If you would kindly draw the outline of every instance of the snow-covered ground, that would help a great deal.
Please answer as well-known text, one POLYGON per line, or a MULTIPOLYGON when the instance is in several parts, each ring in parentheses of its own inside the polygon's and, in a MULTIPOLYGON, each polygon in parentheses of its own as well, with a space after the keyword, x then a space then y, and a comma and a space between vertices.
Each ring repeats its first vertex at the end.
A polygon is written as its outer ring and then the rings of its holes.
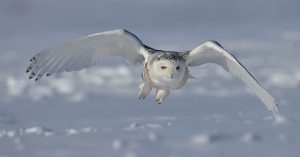
MULTIPOLYGON (((233 78, 219 72, 220 68, 212 67, 205 67, 214 70, 212 74, 207 72, 203 80, 208 77, 213 79, 209 81, 191 81, 184 89, 172 93, 165 103, 160 105, 155 103, 153 94, 145 100, 138 100, 136 87, 139 75, 124 65, 123 66, 100 68, 48 78, 37 83, 31 82, 16 76, 6 76, 0 109, 0 152, 2 156, 127 156, 250 156, 254 155, 261 156, 299 156, 298 147, 300 143, 300 139, 298 134, 300 118, 298 102, 298 89, 289 87, 281 88, 284 77, 293 77, 277 73, 284 76, 276 78, 282 83, 274 83, 267 77, 263 83, 278 98, 281 115, 278 119, 274 120, 259 100, 249 94, 243 85, 233 78), (219 78, 214 80, 214 76, 219 78)), ((208 69, 203 68, 203 74, 208 69)))
POLYGON ((151 1, 126 3, 111 1, 81 1, 77 0, 43 1, 32 0, 4 1, 0 2, 0 137, 0 157, 16 157, 20 156, 45 157, 109 156, 124 157, 151 157, 155 156, 170 157, 195 156, 249 156, 280 157, 284 156, 295 157, 300 156, 299 146, 300 142, 300 117, 299 92, 300 80, 299 59, 300 39, 299 4, 295 1, 282 2, 278 1, 255 2, 232 5, 233 0, 216 6, 209 1, 187 1, 184 6, 181 1, 151 1), (48 77, 36 82, 26 79, 25 70, 31 56, 41 50, 80 36, 100 31, 111 30, 119 27, 123 27, 135 33, 146 43, 156 48, 179 50, 191 49, 200 43, 210 39, 218 40, 240 60, 266 89, 278 100, 280 116, 274 121, 261 102, 251 94, 241 81, 225 72, 222 68, 212 65, 207 65, 190 70, 199 80, 191 80, 180 90, 171 92, 164 104, 156 105, 153 93, 144 100, 138 100, 137 87, 140 82, 140 66, 135 67, 117 58, 107 61, 100 65, 86 70, 70 73, 64 73, 48 77), (216 7, 218 11, 204 17, 200 15, 216 7), (157 27, 157 23, 161 23, 161 27, 157 27), (148 13, 156 8, 152 14, 148 13), (200 23, 195 19, 202 19, 200 23), (135 11, 142 12, 137 15, 135 11), (116 12, 110 12, 114 8, 116 12))

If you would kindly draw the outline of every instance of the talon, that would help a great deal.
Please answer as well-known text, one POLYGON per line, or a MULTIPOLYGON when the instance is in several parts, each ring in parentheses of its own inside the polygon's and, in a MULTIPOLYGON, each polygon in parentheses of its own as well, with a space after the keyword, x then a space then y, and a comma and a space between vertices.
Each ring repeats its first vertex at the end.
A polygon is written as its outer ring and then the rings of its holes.
POLYGON ((160 102, 157 98, 156 101, 158 104, 161 104, 161 100, 160 102))
POLYGON ((144 83, 140 85, 139 84, 139 88, 140 90, 138 95, 139 97, 139 99, 144 99, 148 96, 151 91, 152 87, 149 85, 144 83))
POLYGON ((169 92, 168 90, 158 89, 157 90, 156 97, 158 104, 162 104, 162 103, 165 99, 169 92))

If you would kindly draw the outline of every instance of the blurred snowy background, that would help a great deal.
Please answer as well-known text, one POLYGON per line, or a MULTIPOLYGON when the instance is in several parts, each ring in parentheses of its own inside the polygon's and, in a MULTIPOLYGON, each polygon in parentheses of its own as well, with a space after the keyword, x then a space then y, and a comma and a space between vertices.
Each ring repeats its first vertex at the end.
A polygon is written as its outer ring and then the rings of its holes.
POLYGON ((161 156, 165 157, 196 156, 299 156, 300 135, 300 108, 299 103, 300 67, 300 2, 296 0, 258 0, 248 1, 228 0, 224 1, 210 0, 201 1, 193 0, 182 1, 178 0, 152 1, 91 0, 87 1, 75 0, 0 0, 0 157, 31 156, 119 156, 130 157, 161 156), (223 69, 213 65, 207 65, 191 69, 192 73, 200 80, 190 80, 184 88, 178 91, 172 92, 164 104, 156 105, 153 95, 142 101, 137 99, 137 86, 141 81, 139 68, 118 59, 111 59, 96 67, 78 72, 57 74, 37 82, 27 79, 25 72, 30 57, 42 50, 88 34, 110 30, 124 28, 136 34, 146 44, 158 49, 175 50, 188 50, 207 40, 217 40, 240 60, 266 89, 278 100, 281 117, 274 122, 262 103, 255 97, 250 94, 241 81, 223 71, 223 69))

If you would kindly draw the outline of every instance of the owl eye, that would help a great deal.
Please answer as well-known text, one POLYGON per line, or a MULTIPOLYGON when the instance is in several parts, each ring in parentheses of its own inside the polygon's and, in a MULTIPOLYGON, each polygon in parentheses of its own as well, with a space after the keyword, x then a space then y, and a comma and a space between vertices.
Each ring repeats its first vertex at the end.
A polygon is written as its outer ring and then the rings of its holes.
POLYGON ((177 65, 176 70, 179 70, 181 68, 178 66, 177 65))
POLYGON ((161 66, 161 69, 165 70, 167 67, 165 66, 161 66))

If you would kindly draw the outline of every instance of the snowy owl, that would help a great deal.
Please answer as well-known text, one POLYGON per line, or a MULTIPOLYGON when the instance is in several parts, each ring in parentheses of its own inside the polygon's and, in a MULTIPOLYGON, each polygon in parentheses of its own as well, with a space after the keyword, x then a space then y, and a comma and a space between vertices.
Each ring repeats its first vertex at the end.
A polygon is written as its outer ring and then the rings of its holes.
POLYGON ((188 79, 193 77, 189 72, 189 66, 198 66, 207 63, 214 63, 221 66, 227 71, 240 78, 260 100, 264 103, 268 110, 274 114, 278 114, 277 104, 273 97, 265 90, 262 87, 240 62, 230 53, 226 50, 216 41, 208 41, 202 44, 190 51, 179 52, 158 50, 145 45, 135 34, 123 29, 102 32, 86 36, 72 41, 57 47, 47 49, 31 58, 29 67, 27 68, 26 73, 30 72, 29 79, 33 78, 37 81, 45 75, 48 76, 55 73, 75 71, 90 67, 97 64, 103 59, 113 56, 121 56, 127 59, 132 64, 143 63, 142 76, 143 83, 139 87, 139 99, 143 99, 148 96, 153 87, 156 89, 156 100, 158 104, 162 103, 169 93, 169 90, 173 90, 181 88, 186 83, 188 79))

